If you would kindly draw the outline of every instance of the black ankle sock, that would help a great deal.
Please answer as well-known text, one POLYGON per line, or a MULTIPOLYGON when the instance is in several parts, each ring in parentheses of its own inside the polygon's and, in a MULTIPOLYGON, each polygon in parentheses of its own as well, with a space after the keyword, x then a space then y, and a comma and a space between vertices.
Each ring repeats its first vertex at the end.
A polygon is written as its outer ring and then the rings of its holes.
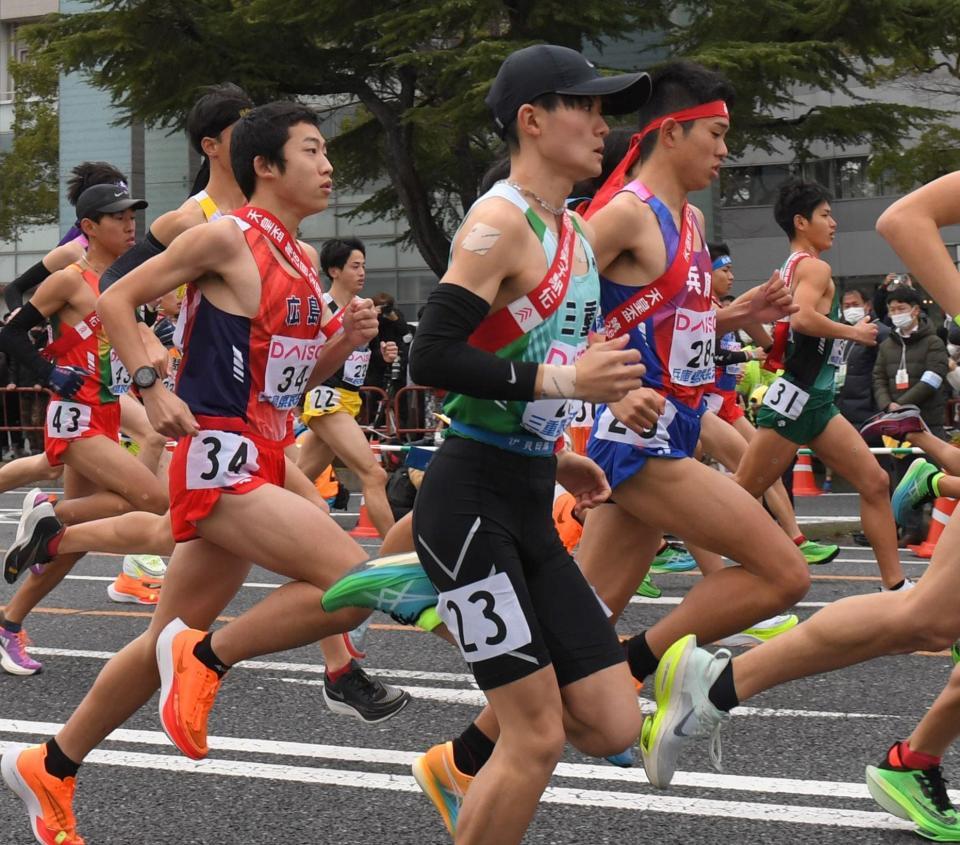
POLYGON ((195 646, 193 653, 198 660, 217 674, 221 679, 231 667, 223 663, 216 655, 213 651, 211 646, 212 634, 208 632, 204 638, 195 646))
POLYGON ((624 643, 624 648, 631 673, 636 679, 642 682, 651 674, 656 671, 660 659, 654 655, 646 641, 646 631, 633 637, 624 643))
POLYGON ((18 634, 22 629, 22 623, 15 623, 3 617, 4 618, 0 618, 0 627, 12 634, 18 634))
POLYGON ((495 742, 488 738, 475 724, 471 723, 461 736, 453 740, 454 761, 457 768, 466 775, 475 776, 490 757, 495 747, 495 742))
POLYGON ((724 668, 708 692, 709 699, 714 706, 723 711, 728 712, 739 704, 734 682, 732 660, 724 668))
POLYGON ((68 777, 75 777, 81 765, 76 763, 67 757, 60 748, 55 739, 52 738, 45 743, 47 752, 44 764, 47 773, 62 780, 68 777))

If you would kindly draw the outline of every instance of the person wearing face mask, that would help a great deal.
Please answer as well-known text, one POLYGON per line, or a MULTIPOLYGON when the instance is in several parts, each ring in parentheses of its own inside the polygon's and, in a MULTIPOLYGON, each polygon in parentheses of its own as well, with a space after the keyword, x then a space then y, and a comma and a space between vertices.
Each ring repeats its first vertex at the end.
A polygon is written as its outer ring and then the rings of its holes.
POLYGON ((900 286, 890 290, 888 294, 888 312, 894 328, 887 339, 878 345, 877 358, 873 372, 874 392, 879 410, 887 412, 900 411, 905 405, 916 405, 925 424, 938 436, 944 437, 944 414, 945 400, 942 386, 949 370, 947 349, 926 318, 921 315, 922 297, 915 288, 900 286))
MULTIPOLYGON (((873 371, 879 347, 852 342, 845 345, 842 362, 837 371, 836 378, 838 390, 836 402, 843 416, 859 429, 868 419, 880 410, 873 394, 873 371)), ((845 324, 855 325, 868 316, 872 315, 872 305, 861 290, 852 288, 845 291, 842 298, 842 314, 845 324)), ((876 323, 878 331, 877 340, 881 344, 890 334, 890 328, 882 323, 876 323)))
POLYGON ((960 358, 960 327, 951 320, 951 324, 948 330, 946 345, 948 356, 948 365, 947 382, 954 392, 960 393, 960 358))
MULTIPOLYGON (((894 327, 886 339, 877 346, 877 358, 873 371, 873 389, 878 407, 882 412, 919 415, 933 435, 944 439, 945 403, 943 384, 948 374, 949 364, 946 347, 929 322, 920 312, 921 294, 913 287, 899 286, 890 289, 887 299, 888 315, 894 327)), ((922 510, 911 510, 902 517, 900 547, 921 542, 924 536, 922 510)), ((889 464, 894 487, 899 483, 908 467, 908 461, 893 458, 889 464)))

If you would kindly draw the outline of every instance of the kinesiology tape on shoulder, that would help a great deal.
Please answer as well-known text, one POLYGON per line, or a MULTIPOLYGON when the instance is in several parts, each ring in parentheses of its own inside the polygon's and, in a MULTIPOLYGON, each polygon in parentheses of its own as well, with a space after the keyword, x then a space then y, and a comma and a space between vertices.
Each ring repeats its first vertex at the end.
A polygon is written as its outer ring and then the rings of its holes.
POLYGON ((485 300, 460 285, 442 283, 429 296, 411 348, 410 364, 412 377, 416 383, 452 391, 483 399, 528 401, 534 399, 538 364, 504 359, 470 345, 468 339, 489 312, 490 306, 485 300))
POLYGON ((4 298, 9 310, 13 311, 23 306, 23 295, 40 284, 52 273, 41 260, 31 267, 18 277, 8 284, 4 291, 4 298))
POLYGON ((28 336, 30 329, 44 322, 45 318, 29 301, 18 312, 0 331, 0 350, 19 362, 30 366, 45 382, 54 366, 52 363, 42 358, 28 336))
POLYGON ((100 278, 99 284, 100 292, 104 292, 118 280, 148 260, 163 252, 167 247, 160 242, 148 231, 144 240, 136 244, 128 250, 106 269, 100 278))

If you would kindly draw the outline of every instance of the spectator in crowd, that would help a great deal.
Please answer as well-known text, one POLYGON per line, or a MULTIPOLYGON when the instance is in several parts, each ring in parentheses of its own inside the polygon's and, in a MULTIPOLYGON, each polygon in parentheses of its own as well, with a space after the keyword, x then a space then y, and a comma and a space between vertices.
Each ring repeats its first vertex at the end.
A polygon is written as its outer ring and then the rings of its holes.
POLYGON ((365 384, 385 389, 391 395, 407 384, 407 372, 410 346, 413 340, 414 330, 396 305, 394 297, 385 292, 381 292, 372 297, 379 314, 379 332, 369 345, 371 357, 365 384))
POLYGON ((948 369, 947 380, 950 387, 955 395, 960 394, 960 326, 954 323, 948 330, 948 335, 946 345, 948 356, 948 369))
MULTIPOLYGON (((846 343, 843 350, 843 362, 837 371, 836 380, 838 391, 836 402, 843 416, 859 429, 866 421, 880 410, 874 396, 873 385, 873 373, 879 346, 890 335, 890 329, 886 324, 878 323, 877 346, 868 346, 851 342, 846 343)), ((853 326, 866 316, 872 316, 872 304, 858 288, 852 288, 844 292, 842 299, 842 314, 845 322, 853 326)))
POLYGON ((888 273, 873 294, 872 303, 872 308, 876 321, 891 325, 888 315, 887 303, 889 290, 893 286, 897 287, 901 286, 914 287, 911 277, 905 273, 888 273))
MULTIPOLYGON (((888 311, 893 328, 885 340, 878 344, 873 374, 874 395, 879 409, 884 412, 895 411, 906 405, 917 405, 924 421, 934 435, 945 439, 945 393, 943 388, 949 369, 947 349, 929 322, 921 313, 922 295, 912 286, 900 285, 889 288, 886 298, 888 311)), ((919 543, 923 540, 922 512, 911 511, 902 529, 901 546, 919 543)), ((910 461, 893 459, 892 484, 898 484, 910 461)))

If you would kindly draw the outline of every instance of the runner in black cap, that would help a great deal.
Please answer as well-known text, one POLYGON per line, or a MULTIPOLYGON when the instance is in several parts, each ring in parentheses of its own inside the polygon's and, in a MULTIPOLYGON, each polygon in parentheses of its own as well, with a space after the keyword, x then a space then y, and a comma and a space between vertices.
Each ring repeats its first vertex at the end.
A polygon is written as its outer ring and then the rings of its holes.
MULTIPOLYGON (((512 158, 508 178, 494 185, 471 209, 455 237, 449 269, 427 302, 410 355, 414 380, 450 391, 444 409, 452 421, 448 438, 429 466, 413 514, 417 553, 439 594, 437 611, 458 644, 492 706, 455 741, 436 745, 414 762, 414 775, 459 843, 519 843, 567 739, 584 752, 600 756, 621 751, 640 731, 640 711, 617 638, 600 603, 559 540, 551 518, 554 484, 558 478, 584 508, 593 506, 610 494, 605 480, 593 462, 569 452, 555 456, 572 413, 570 398, 615 400, 640 385, 639 355, 623 352, 623 340, 585 345, 599 306, 599 283, 588 226, 564 207, 574 182, 600 174, 606 125, 601 111, 635 111, 650 93, 645 73, 604 78, 582 55, 563 47, 540 45, 515 52, 503 64, 486 100, 512 158), (459 803, 469 789, 458 824, 459 803)), ((383 569, 372 568, 342 581, 326 595, 344 597, 346 584, 361 587, 349 599, 358 602, 360 592, 374 593, 383 569)))

